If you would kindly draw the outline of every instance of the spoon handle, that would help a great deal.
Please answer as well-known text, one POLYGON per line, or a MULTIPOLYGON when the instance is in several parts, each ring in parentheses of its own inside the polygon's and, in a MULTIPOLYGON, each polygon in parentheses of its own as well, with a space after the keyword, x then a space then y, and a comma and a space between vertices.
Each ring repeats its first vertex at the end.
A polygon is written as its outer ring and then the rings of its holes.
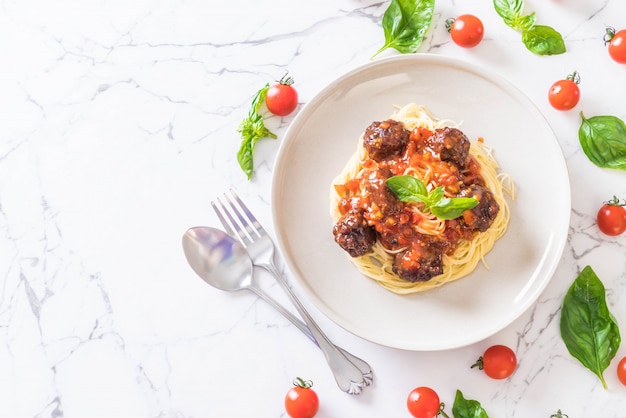
POLYGON ((269 262, 256 264, 264 268, 274 275, 278 282, 289 297, 300 314, 325 356, 338 384, 342 390, 350 394, 359 394, 368 383, 368 378, 371 383, 371 376, 365 377, 360 368, 349 360, 338 347, 335 346, 321 330, 309 314, 291 289, 282 275, 275 266, 271 259, 269 262))
MULTIPOLYGON (((256 286, 250 286, 249 289, 280 313, 294 325, 303 333, 315 344, 319 347, 318 341, 314 338, 309 329, 303 322, 289 311, 272 297, 260 288, 256 286)), ((340 347, 335 345, 336 348, 351 362, 356 366, 357 366, 363 375, 366 385, 370 385, 373 380, 373 373, 369 364, 360 358, 340 347)))

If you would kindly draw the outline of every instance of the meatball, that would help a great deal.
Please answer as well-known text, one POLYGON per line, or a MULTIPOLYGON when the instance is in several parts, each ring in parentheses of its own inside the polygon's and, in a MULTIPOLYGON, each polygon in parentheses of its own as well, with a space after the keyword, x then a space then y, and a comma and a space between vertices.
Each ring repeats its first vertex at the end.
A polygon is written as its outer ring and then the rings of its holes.
POLYGON ((386 180, 392 176, 391 171, 386 168, 382 168, 370 172, 364 184, 365 194, 369 200, 369 205, 372 211, 378 212, 372 215, 378 218, 396 215, 403 210, 404 205, 395 195, 391 189, 386 184, 386 180))
POLYGON ((449 162, 461 169, 465 169, 468 162, 470 147, 470 142, 466 135, 461 130, 454 128, 446 127, 444 128, 436 129, 430 137, 426 141, 426 146, 433 150, 439 157, 443 161, 449 162))
POLYGON ((479 201, 478 205, 471 209, 464 212, 462 218, 465 224, 473 230, 483 232, 487 230, 491 226, 499 211, 499 205, 495 199, 492 192, 486 188, 478 185, 473 185, 461 190, 458 197, 474 197, 479 201))
POLYGON ((352 209, 340 218, 334 226, 333 231, 335 242, 352 257, 359 257, 369 252, 376 241, 376 233, 373 227, 369 226, 361 210, 352 209))
POLYGON ((443 273, 443 263, 442 252, 433 247, 429 247, 426 243, 417 243, 407 250, 396 254, 392 268, 394 273, 404 280, 411 282, 419 282, 427 281, 434 277, 443 273))
POLYGON ((401 122, 390 119, 382 122, 373 122, 365 131, 363 138, 363 144, 370 157, 376 161, 381 161, 386 158, 398 155, 404 150, 410 139, 410 133, 401 122))

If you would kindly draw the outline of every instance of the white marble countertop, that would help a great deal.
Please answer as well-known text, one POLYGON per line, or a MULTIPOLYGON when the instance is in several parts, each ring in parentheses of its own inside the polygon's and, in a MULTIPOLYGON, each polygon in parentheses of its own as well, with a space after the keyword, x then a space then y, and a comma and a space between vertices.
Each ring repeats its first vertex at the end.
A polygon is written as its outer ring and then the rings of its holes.
POLYGON ((555 27, 564 37, 568 53, 543 58, 525 50, 518 33, 504 25, 490 1, 437 1, 433 23, 419 51, 459 58, 497 72, 525 93, 542 111, 557 135, 569 168, 572 198, 571 221, 566 248, 555 275, 535 304, 508 328, 473 346, 441 352, 410 352, 381 346, 358 338, 331 322, 293 286, 320 325, 335 342, 367 360, 374 369, 376 382, 357 397, 339 391, 319 351, 296 329, 252 293, 224 293, 205 285, 188 266, 182 251, 181 236, 189 226, 218 224, 209 202, 229 188, 235 188, 271 232, 270 194, 272 171, 281 139, 294 115, 266 120, 279 139, 260 141, 255 153, 256 173, 248 182, 235 161, 240 139, 236 131, 255 91, 289 71, 296 81, 302 107, 331 80, 367 62, 384 41, 381 18, 389 2, 362 0, 324 0, 301 2, 276 0, 215 2, 194 0, 90 1, 1 0, 0 5, 0 377, 0 417, 101 418, 286 417, 282 400, 296 375, 313 380, 321 403, 318 417, 409 417, 404 401, 412 388, 424 385, 436 389, 450 414, 456 388, 482 403, 491 417, 548 417, 560 409, 571 417, 625 417, 626 391, 614 374, 618 359, 626 355, 623 345, 605 375, 609 388, 605 391, 597 378, 568 354, 559 334, 558 320, 563 296, 578 272, 589 263, 606 285, 608 305, 626 333, 626 236, 608 237, 598 231, 594 218, 601 202, 616 194, 626 198, 626 172, 597 168, 585 157, 578 142, 579 113, 626 117, 626 67, 609 59, 602 40, 605 26, 626 27, 626 4, 621 0, 526 0, 526 12, 536 11, 540 23, 555 27), (504 381, 492 380, 468 367, 487 346, 498 343, 514 347, 520 363, 514 376, 504 381), (462 49, 450 42, 443 21, 463 13, 477 14, 485 24, 485 40, 475 49, 462 49), (572 112, 552 110, 546 98, 550 84, 574 70, 581 74, 581 101, 572 112))

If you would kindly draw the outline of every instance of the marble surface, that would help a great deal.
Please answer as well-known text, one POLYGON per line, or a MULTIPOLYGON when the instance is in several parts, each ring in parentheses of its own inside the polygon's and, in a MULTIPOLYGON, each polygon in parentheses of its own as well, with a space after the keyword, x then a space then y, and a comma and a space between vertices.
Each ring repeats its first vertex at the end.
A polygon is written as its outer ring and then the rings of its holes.
MULTIPOLYGON (((526 10, 563 33, 568 53, 544 58, 526 51, 517 33, 504 25, 489 1, 437 1, 433 23, 419 52, 451 56, 491 69, 521 89, 540 109, 556 133, 568 165, 572 198, 571 221, 566 248, 555 275, 535 304, 507 328, 479 344, 442 352, 411 352, 388 348, 360 339, 332 323, 308 301, 289 272, 290 283, 332 340, 368 361, 374 369, 375 384, 356 397, 338 390, 319 350, 291 324, 251 293, 223 293, 204 284, 188 266, 181 248, 182 233, 191 225, 219 225, 209 202, 232 186, 272 232, 270 200, 272 172, 281 138, 294 116, 266 118, 279 139, 259 141, 255 154, 256 172, 249 182, 237 166, 236 155, 240 140, 236 129, 257 89, 289 72, 296 81, 302 107, 331 80, 367 62, 384 41, 381 18, 389 2, 365 0, 272 1, 122 0, 82 1, 0 0, 0 379, 0 417, 100 418, 285 417, 283 398, 295 375, 313 380, 321 402, 318 417, 409 417, 404 401, 411 388, 424 385, 436 389, 450 413, 456 389, 481 402, 491 417, 548 417, 560 409, 572 418, 626 416, 626 390, 614 375, 618 359, 626 355, 624 345, 605 374, 609 389, 603 389, 598 379, 568 354, 557 329, 561 301, 572 280, 585 265, 592 265, 607 287, 607 302, 622 327, 626 326, 626 235, 611 238, 600 234, 594 218, 600 203, 615 194, 626 198, 626 172, 597 168, 588 161, 578 144, 579 111, 588 116, 612 114, 626 120, 626 67, 610 61, 602 40, 605 24, 626 28, 626 4, 621 0, 526 0, 526 10), (509 380, 495 381, 468 367, 488 345, 507 344, 516 350, 520 367, 509 380), (485 40, 475 49, 461 49, 449 41, 444 19, 464 13, 478 14, 486 25, 485 40), (546 96, 550 84, 575 70, 581 74, 582 100, 572 112, 558 112, 549 106, 546 96)), ((267 289, 286 303, 275 285, 267 289)))

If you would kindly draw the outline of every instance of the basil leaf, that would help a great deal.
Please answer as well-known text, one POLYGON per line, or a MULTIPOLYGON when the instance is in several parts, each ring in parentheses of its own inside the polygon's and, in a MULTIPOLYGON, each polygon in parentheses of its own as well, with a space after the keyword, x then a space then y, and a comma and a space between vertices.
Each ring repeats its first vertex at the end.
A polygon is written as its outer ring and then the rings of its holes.
POLYGON ((429 207, 431 207, 439 203, 444 197, 445 191, 443 186, 440 186, 428 193, 427 203, 429 207))
POLYGON ((258 91, 255 95, 252 100, 251 105, 249 112, 249 116, 251 114, 257 114, 259 113, 259 109, 261 105, 264 101, 266 97, 269 90, 269 83, 266 83, 266 85, 258 91))
POLYGON ((266 86, 259 90, 253 98, 247 117, 241 121, 237 131, 241 134, 242 141, 237 154, 237 161, 249 180, 253 173, 254 164, 253 163, 253 151, 258 140, 265 137, 276 138, 275 134, 265 127, 263 116, 258 113, 261 105, 265 99, 269 86, 268 82, 266 86))
POLYGON ((465 399, 461 391, 457 389, 452 409, 453 416, 456 418, 489 418, 485 410, 478 401, 465 399))
POLYGON ((394 176, 387 179, 386 182, 387 187, 389 187, 399 200, 405 202, 409 201, 422 202, 427 198, 428 192, 422 181, 412 176, 405 175, 401 176, 394 176))
POLYGON ((530 28, 523 31, 522 34, 522 40, 527 49, 536 54, 541 55, 554 55, 566 52, 565 44, 561 34, 551 27, 542 25, 535 25, 530 28))
POLYGON ((444 197, 444 190, 443 186, 439 186, 429 193, 422 181, 412 176, 405 175, 391 177, 386 180, 386 184, 399 200, 403 202, 420 202, 424 203, 426 209, 439 219, 448 220, 458 218, 466 210, 473 208, 479 203, 477 199, 464 197, 462 198, 448 198, 444 197))
POLYGON ((608 309, 605 298, 605 290, 604 285, 590 266, 586 266, 574 281, 565 295, 561 311, 560 326, 561 336, 570 354, 577 359, 587 368, 599 377, 605 389, 608 388, 602 374, 618 351, 621 340, 618 324, 608 309))
POLYGON ((494 0, 493 3, 495 9, 497 13, 504 21, 506 25, 514 29, 518 29, 517 22, 521 15, 524 5, 523 0, 494 0))
POLYGON ((479 201, 474 198, 462 197, 464 198, 444 198, 431 207, 430 208, 431 213, 440 219, 448 220, 455 219, 461 216, 466 210, 471 209, 478 205, 479 201))
POLYGON ((432 20, 435 0, 392 0, 384 14, 382 22, 385 38, 385 44, 376 52, 372 58, 387 48, 393 48, 402 53, 411 53, 416 52, 421 45, 425 34, 429 28, 432 20))
POLYGON ((591 162, 600 167, 626 170, 626 125, 622 120, 614 116, 597 116, 586 119, 581 111, 582 122, 578 133, 579 141, 584 152, 591 162))

